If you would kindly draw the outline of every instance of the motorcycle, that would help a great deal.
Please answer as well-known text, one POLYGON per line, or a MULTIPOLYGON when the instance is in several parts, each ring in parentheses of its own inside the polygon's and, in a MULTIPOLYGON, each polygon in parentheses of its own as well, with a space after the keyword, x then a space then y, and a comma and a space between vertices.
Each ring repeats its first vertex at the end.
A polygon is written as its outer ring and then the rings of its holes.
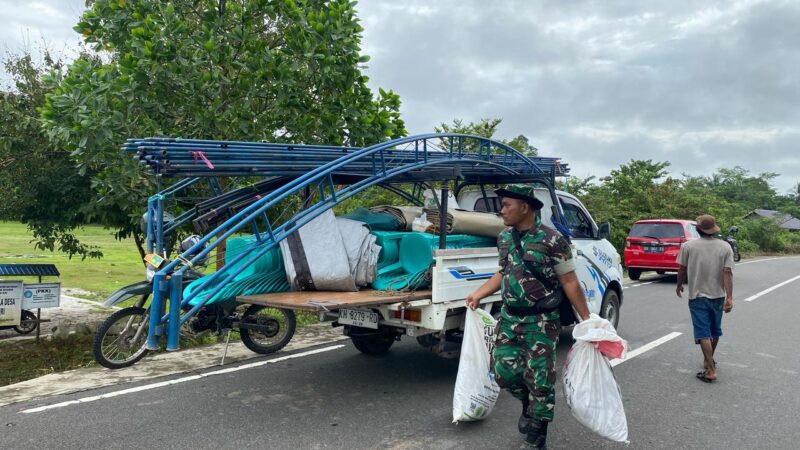
MULTIPOLYGON (((221 336, 230 330, 237 329, 245 346, 256 353, 269 354, 277 351, 286 346, 293 336, 296 326, 296 319, 294 311, 256 305, 239 305, 234 298, 203 306, 180 332, 185 335, 199 335, 210 330, 221 336)), ((132 306, 118 310, 107 319, 98 327, 93 340, 92 349, 95 360, 101 365, 110 369, 118 369, 133 365, 147 354, 146 343, 149 324, 150 308, 147 302, 153 289, 152 276, 157 269, 148 264, 146 270, 147 280, 124 287, 115 292, 104 301, 104 306, 113 306, 138 295, 140 299, 132 306)), ((194 270, 189 270, 184 274, 183 288, 204 275, 194 270)), ((191 236, 181 243, 181 251, 190 248, 199 237, 191 236)), ((190 309, 191 305, 186 305, 184 309, 190 309)))
POLYGON ((19 325, 0 326, 0 330, 13 329, 18 333, 23 335, 28 334, 32 332, 37 328, 38 324, 36 315, 32 312, 24 309, 21 312, 21 320, 19 325))
POLYGON ((732 249, 735 263, 741 261, 741 256, 738 247, 737 242, 734 236, 738 231, 738 229, 736 226, 732 226, 729 230, 727 235, 722 239, 730 245, 732 249))

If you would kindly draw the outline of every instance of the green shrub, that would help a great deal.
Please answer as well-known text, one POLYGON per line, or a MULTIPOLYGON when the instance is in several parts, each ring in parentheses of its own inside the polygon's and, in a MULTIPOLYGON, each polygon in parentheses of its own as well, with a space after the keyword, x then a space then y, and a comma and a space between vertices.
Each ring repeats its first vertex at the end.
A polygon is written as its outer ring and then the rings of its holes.
POLYGON ((748 240, 741 239, 737 239, 738 248, 741 254, 751 254, 759 252, 760 250, 759 246, 755 243, 748 240))
POLYGON ((780 241, 784 249, 783 251, 790 253, 800 253, 800 232, 784 230, 780 236, 780 241))
POLYGON ((760 250, 766 252, 780 252, 785 251, 784 245, 781 241, 781 235, 787 232, 780 228, 774 221, 765 218, 757 219, 747 220, 739 227, 741 240, 749 241, 757 245, 760 250))

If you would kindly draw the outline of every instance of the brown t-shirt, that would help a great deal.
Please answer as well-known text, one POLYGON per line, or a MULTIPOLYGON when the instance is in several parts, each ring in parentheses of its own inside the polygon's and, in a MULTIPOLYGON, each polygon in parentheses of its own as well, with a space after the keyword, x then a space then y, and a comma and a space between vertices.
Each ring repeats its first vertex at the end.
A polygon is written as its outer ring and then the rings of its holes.
POLYGON ((733 268, 733 253, 729 244, 719 239, 711 238, 701 238, 685 242, 681 247, 677 260, 680 265, 687 267, 689 299, 694 299, 698 297, 704 297, 713 299, 725 297, 723 281, 723 267, 733 268))

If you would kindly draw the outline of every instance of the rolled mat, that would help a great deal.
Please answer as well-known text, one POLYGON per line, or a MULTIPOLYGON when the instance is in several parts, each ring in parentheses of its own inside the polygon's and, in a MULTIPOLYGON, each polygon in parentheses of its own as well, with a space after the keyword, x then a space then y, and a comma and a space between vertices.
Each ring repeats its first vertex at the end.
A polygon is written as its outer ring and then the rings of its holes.
POLYGON ((397 219, 399 230, 405 230, 410 231, 413 220, 422 215, 423 209, 422 207, 410 206, 400 206, 380 205, 369 208, 370 212, 383 213, 388 213, 397 219))
MULTIPOLYGON (((492 237, 495 237, 506 228, 501 218, 493 213, 476 212, 457 209, 448 209, 447 220, 447 234, 468 234, 492 237)), ((430 209, 426 208, 424 211, 427 216, 427 220, 433 224, 428 231, 438 232, 440 220, 438 209, 430 209)))

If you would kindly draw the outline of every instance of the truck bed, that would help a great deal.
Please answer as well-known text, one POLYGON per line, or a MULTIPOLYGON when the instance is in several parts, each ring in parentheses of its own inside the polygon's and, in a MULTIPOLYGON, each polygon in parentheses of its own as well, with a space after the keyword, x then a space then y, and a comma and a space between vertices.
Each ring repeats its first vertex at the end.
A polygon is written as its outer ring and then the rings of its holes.
POLYGON ((432 290, 419 290, 411 292, 402 292, 382 291, 367 289, 356 292, 310 291, 302 291, 262 294, 237 297, 237 302, 255 304, 286 309, 314 312, 329 311, 347 307, 387 304, 424 299, 431 299, 432 290))

